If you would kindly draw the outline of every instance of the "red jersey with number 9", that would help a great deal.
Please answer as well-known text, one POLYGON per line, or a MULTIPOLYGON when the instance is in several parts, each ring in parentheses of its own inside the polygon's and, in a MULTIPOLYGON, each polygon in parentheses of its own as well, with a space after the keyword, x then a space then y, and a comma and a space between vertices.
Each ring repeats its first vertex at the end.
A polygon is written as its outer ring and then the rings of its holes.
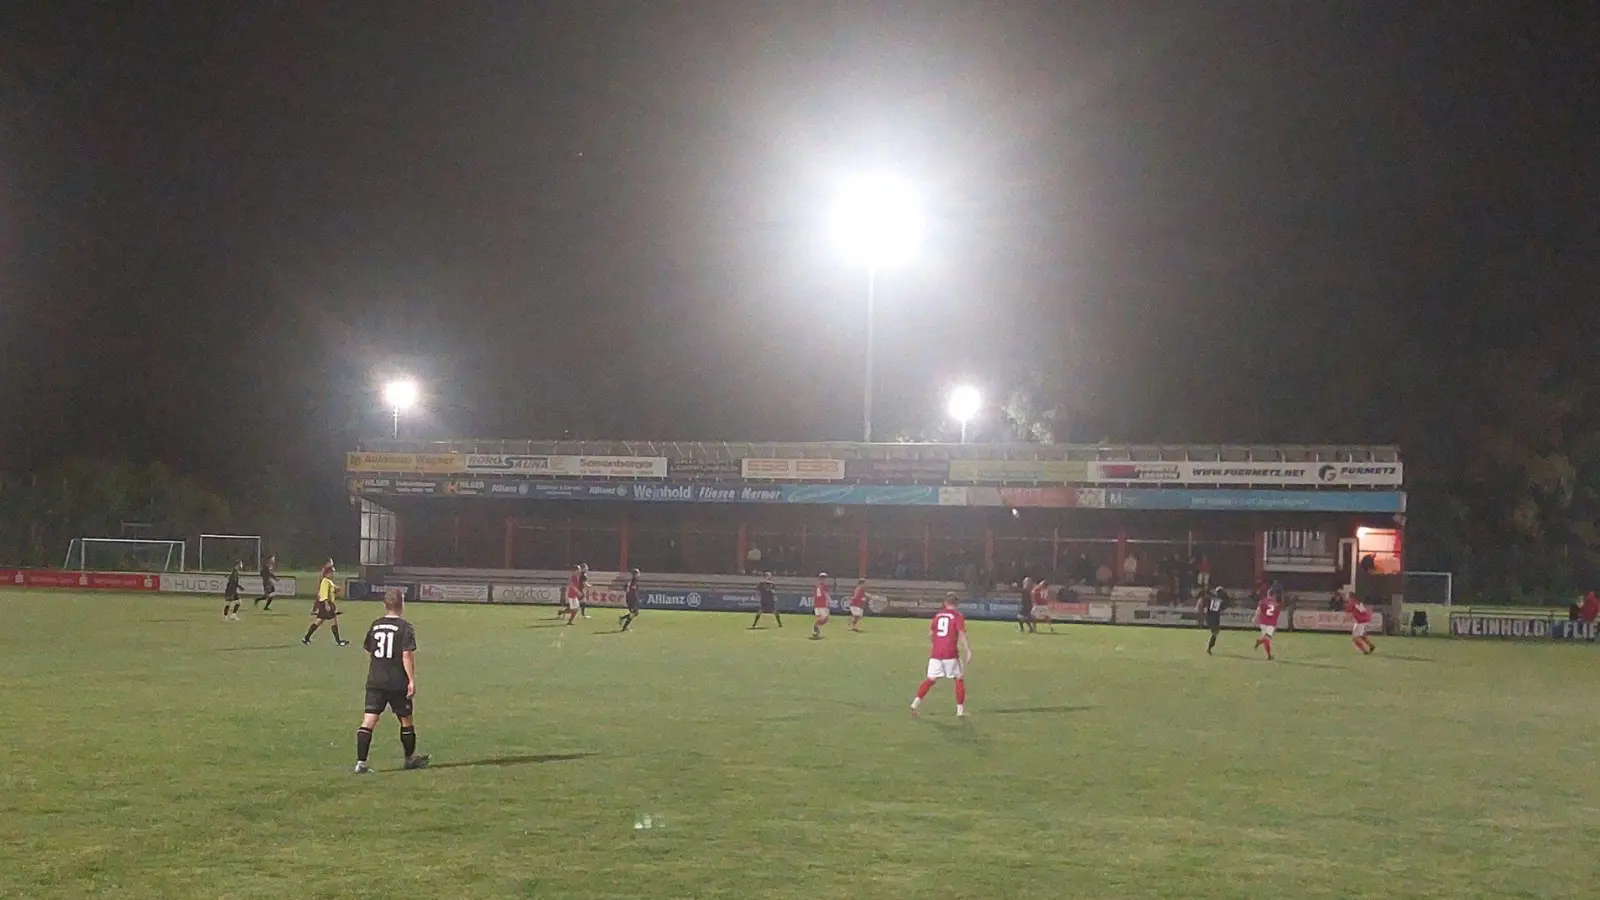
POLYGON ((932 642, 930 658, 938 660, 958 659, 959 639, 965 630, 964 616, 958 611, 949 609, 938 612, 934 617, 929 630, 932 642))
POLYGON ((1269 596, 1261 600, 1257 612, 1256 621, 1257 625, 1276 626, 1282 609, 1280 601, 1273 597, 1269 596))

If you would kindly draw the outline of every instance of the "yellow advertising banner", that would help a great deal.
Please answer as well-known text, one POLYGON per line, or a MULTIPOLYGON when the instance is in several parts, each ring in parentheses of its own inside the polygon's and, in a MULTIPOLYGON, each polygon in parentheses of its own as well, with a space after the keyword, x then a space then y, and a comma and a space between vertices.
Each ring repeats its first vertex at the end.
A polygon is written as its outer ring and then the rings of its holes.
POLYGON ((434 454, 404 453, 350 452, 347 456, 346 471, 350 473, 373 474, 382 473, 391 474, 440 475, 465 472, 466 456, 452 453, 434 454))
POLYGON ((1043 460, 950 460, 949 477, 950 482, 1079 484, 1088 482, 1088 463, 1081 461, 1043 460))

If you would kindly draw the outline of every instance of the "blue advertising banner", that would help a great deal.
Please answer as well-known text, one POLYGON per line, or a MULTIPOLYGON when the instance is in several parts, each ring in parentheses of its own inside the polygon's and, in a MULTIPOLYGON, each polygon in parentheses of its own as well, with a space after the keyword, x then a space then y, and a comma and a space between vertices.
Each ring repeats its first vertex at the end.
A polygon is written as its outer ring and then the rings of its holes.
POLYGON ((1405 496, 1402 492, 1345 491, 1237 490, 1135 489, 1123 490, 1105 489, 1105 508, 1112 509, 1158 510, 1274 511, 1400 513, 1405 511, 1405 496))
POLYGON ((382 600, 384 591, 390 588, 402 588, 404 592, 404 599, 408 602, 416 601, 418 592, 418 585, 414 583, 398 583, 391 584, 373 583, 362 580, 351 579, 346 581, 345 598, 349 600, 382 600))
POLYGON ((1477 614, 1453 614, 1450 618, 1450 632, 1452 636, 1465 637, 1509 639, 1549 639, 1575 641, 1595 641, 1600 629, 1596 624, 1577 621, 1477 614))
POLYGON ((782 490, 784 503, 842 505, 892 505, 901 506, 924 505, 939 505, 939 487, 932 485, 853 485, 814 484, 810 485, 783 485, 782 490))

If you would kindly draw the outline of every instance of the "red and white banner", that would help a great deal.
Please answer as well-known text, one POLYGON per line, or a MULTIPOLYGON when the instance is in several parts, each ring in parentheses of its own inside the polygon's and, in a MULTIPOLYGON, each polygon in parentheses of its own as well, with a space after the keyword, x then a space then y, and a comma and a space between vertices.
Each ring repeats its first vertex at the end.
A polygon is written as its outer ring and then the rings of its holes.
POLYGON ((1110 483, 1360 487, 1397 487, 1403 484, 1403 463, 1343 462, 1121 462, 1101 461, 1089 463, 1089 480, 1093 483, 1110 483))
POLYGON ((54 570, 0 570, 0 583, 17 587, 34 587, 67 588, 83 590, 132 591, 154 591, 158 589, 159 575, 144 573, 125 573, 85 572, 54 570))
POLYGON ((1050 619, 1063 622, 1080 622, 1111 623, 1114 619, 1114 605, 1109 602, 1066 602, 1052 601, 1042 605, 1036 604, 1034 608, 1036 618, 1042 618, 1041 606, 1047 607, 1050 619))
POLYGON ((488 584, 454 584, 424 583, 419 585, 417 599, 422 601, 437 602, 488 602, 490 597, 490 588, 488 584))
POLYGON ((836 481, 845 479, 845 461, 836 459, 790 459, 746 458, 741 461, 741 476, 746 479, 766 479, 788 481, 836 481))
POLYGON ((557 605, 564 602, 564 587, 555 585, 508 584, 496 584, 492 586, 491 601, 495 603, 557 605))
MULTIPOLYGON (((1292 628, 1297 631, 1328 631, 1349 632, 1354 624, 1352 617, 1342 611, 1320 610, 1296 610, 1292 617, 1292 628)), ((1383 629, 1383 615, 1375 611, 1372 615, 1372 621, 1369 625, 1369 631, 1380 634, 1383 629)))

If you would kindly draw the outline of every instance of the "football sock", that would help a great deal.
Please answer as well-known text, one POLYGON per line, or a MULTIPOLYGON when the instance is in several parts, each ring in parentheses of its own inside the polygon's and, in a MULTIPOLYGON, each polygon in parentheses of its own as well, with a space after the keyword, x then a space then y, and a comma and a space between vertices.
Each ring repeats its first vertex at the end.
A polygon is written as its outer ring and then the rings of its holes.
POLYGON ((781 617, 775 613, 774 618, 777 624, 780 629, 782 626, 781 617))
POLYGON ((309 627, 303 639, 303 640, 308 641, 310 640, 321 623, 313 622, 309 627))
POLYGON ((756 614, 751 626, 752 628, 756 627, 759 623, 761 617, 760 613, 756 614))
POLYGON ((402 726, 400 730, 400 736, 403 750, 406 758, 411 758, 415 753, 416 745, 417 741, 414 727, 406 726, 402 726))
POLYGON ((370 728, 365 727, 361 727, 357 729, 356 738, 356 745, 358 762, 366 762, 369 755, 371 741, 373 732, 370 728))
POLYGON ((964 705, 966 693, 964 679, 962 678, 956 678, 954 687, 956 700, 959 708, 964 705))
POLYGON ((341 638, 337 621, 335 621, 331 626, 332 634, 336 642, 341 640, 341 638))
POLYGON ((934 680, 930 679, 925 679, 919 686, 915 697, 914 705, 923 699, 935 684, 934 680))
POLYGON ((1217 634, 1213 632, 1209 639, 1207 647, 1208 651, 1213 650, 1217 640, 1217 634))
POLYGON ((1272 646, 1270 638, 1264 638, 1261 643, 1265 650, 1266 654, 1269 658, 1272 656, 1272 646))

